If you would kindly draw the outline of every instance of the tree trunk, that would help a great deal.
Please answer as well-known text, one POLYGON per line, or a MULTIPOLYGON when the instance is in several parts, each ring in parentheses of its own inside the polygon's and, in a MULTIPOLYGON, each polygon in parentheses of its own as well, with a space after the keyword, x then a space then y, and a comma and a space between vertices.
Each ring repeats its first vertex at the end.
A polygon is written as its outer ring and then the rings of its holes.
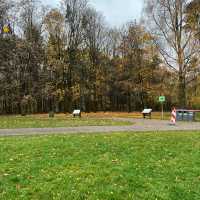
POLYGON ((179 105, 182 109, 183 108, 186 106, 186 90, 185 77, 183 73, 179 73, 178 88, 178 99, 179 105))

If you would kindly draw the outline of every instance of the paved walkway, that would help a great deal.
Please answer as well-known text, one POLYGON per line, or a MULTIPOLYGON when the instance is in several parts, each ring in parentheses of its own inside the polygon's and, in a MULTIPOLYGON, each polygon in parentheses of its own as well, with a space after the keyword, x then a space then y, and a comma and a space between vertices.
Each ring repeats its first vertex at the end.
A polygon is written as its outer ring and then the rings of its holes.
POLYGON ((163 131, 184 130, 199 130, 200 132, 200 122, 178 122, 175 126, 171 125, 170 125, 169 121, 154 120, 142 119, 134 119, 116 118, 113 120, 121 120, 133 122, 133 125, 127 126, 86 126, 76 127, 54 128, 31 128, 9 129, 0 129, 0 136, 25 135, 38 135, 57 134, 88 133, 107 133, 124 131, 127 132, 132 132, 153 131, 163 131))

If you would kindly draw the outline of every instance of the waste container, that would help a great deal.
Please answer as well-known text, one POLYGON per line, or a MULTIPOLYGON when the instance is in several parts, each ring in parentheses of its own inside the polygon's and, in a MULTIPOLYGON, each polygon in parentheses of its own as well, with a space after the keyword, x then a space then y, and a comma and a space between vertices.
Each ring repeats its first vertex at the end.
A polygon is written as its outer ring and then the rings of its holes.
POLYGON ((177 110, 176 113, 176 120, 179 121, 194 121, 195 119, 195 112, 190 110, 177 110))
POLYGON ((181 111, 176 111, 176 120, 178 121, 182 121, 183 119, 183 112, 181 111))
POLYGON ((195 112, 190 112, 189 110, 188 115, 188 121, 194 121, 195 119, 195 112))
POLYGON ((185 111, 183 113, 183 121, 188 121, 188 113, 189 112, 185 111))

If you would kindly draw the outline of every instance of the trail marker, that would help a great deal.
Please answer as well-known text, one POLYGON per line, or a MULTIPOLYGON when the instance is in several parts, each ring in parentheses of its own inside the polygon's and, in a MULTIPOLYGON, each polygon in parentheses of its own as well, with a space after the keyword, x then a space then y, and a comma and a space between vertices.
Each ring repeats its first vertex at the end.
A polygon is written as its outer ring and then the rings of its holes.
POLYGON ((163 104, 166 100, 165 96, 161 96, 159 97, 159 101, 161 104, 161 110, 162 116, 161 117, 163 121, 164 115, 163 108, 163 104))

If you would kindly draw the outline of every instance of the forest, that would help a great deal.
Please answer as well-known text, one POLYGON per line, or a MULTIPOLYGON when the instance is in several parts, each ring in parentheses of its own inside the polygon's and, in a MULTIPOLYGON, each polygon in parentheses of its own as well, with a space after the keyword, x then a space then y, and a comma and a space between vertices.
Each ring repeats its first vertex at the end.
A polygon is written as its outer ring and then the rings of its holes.
POLYGON ((61 0, 58 7, 48 6, 37 0, 0 0, 0 114, 21 114, 44 113, 52 111, 57 113, 64 112, 70 112, 74 109, 78 108, 85 112, 110 111, 120 111, 125 112, 140 111, 147 106, 155 110, 160 110, 159 96, 166 96, 164 107, 167 111, 172 107, 200 109, 200 0, 191 1, 185 0, 144 0, 141 19, 129 21, 120 27, 110 27, 102 14, 93 8, 87 0, 61 0))

